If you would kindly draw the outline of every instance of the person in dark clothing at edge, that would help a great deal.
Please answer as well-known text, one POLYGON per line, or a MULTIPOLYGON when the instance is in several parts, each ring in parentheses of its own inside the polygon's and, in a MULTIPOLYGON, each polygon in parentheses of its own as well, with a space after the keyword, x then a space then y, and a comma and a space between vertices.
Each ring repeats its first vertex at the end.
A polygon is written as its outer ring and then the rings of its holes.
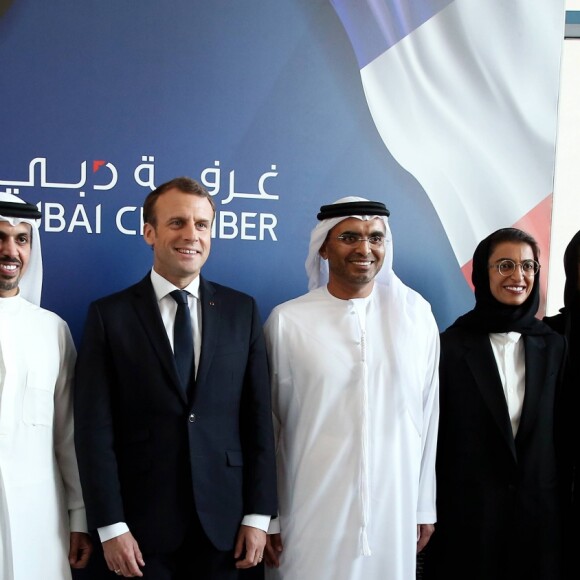
MULTIPOLYGON (((565 403, 563 407, 567 414, 567 425, 573 424, 580 408, 580 391, 579 387, 580 363, 580 230, 573 237, 569 243, 564 254, 564 266, 566 278, 564 293, 564 306, 556 316, 545 317, 543 321, 557 332, 564 335, 568 342, 568 351, 564 376, 564 383, 565 403)), ((580 531, 576 524, 580 515, 580 437, 577 430, 570 430, 566 438, 569 444, 568 450, 570 463, 569 484, 571 504, 567 506, 565 528, 566 563, 568 567, 568 577, 572 578, 573 560, 575 556, 575 550, 580 540, 580 531)))

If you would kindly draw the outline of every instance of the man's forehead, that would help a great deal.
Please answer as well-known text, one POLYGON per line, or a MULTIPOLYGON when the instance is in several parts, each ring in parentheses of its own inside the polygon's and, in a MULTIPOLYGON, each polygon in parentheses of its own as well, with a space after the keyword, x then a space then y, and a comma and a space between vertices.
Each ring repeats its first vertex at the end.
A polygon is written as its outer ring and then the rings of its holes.
POLYGON ((0 220, 0 231, 11 234, 30 233, 32 228, 31 224, 24 222, 20 222, 13 227, 9 221, 0 220))
POLYGON ((342 231, 340 232, 349 231, 377 231, 386 232, 386 228, 384 220, 380 217, 376 217, 365 220, 353 217, 351 217, 343 220, 333 227, 331 231, 342 231))
POLYGON ((188 213, 192 211, 207 213, 212 217, 215 211, 207 197, 188 192, 184 192, 176 188, 172 188, 159 196, 155 204, 155 209, 168 213, 175 213, 184 212, 188 213))

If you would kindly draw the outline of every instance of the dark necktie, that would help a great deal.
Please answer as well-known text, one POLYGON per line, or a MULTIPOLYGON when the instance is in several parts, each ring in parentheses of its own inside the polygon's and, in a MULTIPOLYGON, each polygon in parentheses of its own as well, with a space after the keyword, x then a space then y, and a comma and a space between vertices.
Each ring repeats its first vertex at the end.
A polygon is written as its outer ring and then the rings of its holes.
POLYGON ((187 298, 189 293, 183 290, 175 290, 170 293, 172 297, 177 303, 177 307, 174 325, 174 355, 178 371, 184 391, 187 393, 194 364, 194 348, 191 318, 187 298))

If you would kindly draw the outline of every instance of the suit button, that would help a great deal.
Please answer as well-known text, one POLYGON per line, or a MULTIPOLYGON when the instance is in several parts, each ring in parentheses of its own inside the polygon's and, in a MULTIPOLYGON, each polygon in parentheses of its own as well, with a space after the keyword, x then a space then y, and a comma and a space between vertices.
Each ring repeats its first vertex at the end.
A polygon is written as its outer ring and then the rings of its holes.
POLYGON ((190 423, 194 423, 196 421, 196 417, 195 413, 191 413, 188 418, 188 420, 190 423))

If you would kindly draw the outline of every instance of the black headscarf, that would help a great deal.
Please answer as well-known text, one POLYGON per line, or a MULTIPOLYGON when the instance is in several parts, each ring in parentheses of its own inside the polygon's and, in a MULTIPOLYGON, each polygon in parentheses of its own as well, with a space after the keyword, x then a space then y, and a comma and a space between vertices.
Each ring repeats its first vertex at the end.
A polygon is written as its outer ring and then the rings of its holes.
POLYGON ((564 254, 564 264, 566 279, 564 294, 564 307, 561 311, 569 311, 580 317, 580 291, 578 288, 578 266, 580 259, 580 230, 574 236, 569 243, 564 254))
POLYGON ((495 232, 480 242, 475 251, 473 258, 472 282, 475 289, 476 304, 474 309, 460 317, 453 323, 452 327, 459 327, 482 333, 500 333, 514 331, 522 334, 535 335, 548 334, 552 332, 550 328, 535 317, 539 307, 540 299, 540 271, 535 275, 532 290, 525 302, 517 307, 504 304, 495 299, 490 291, 489 266, 489 258, 492 252, 492 247, 505 241, 519 243, 525 241, 512 237, 503 238, 502 234, 518 233, 518 229, 506 228, 495 232))

